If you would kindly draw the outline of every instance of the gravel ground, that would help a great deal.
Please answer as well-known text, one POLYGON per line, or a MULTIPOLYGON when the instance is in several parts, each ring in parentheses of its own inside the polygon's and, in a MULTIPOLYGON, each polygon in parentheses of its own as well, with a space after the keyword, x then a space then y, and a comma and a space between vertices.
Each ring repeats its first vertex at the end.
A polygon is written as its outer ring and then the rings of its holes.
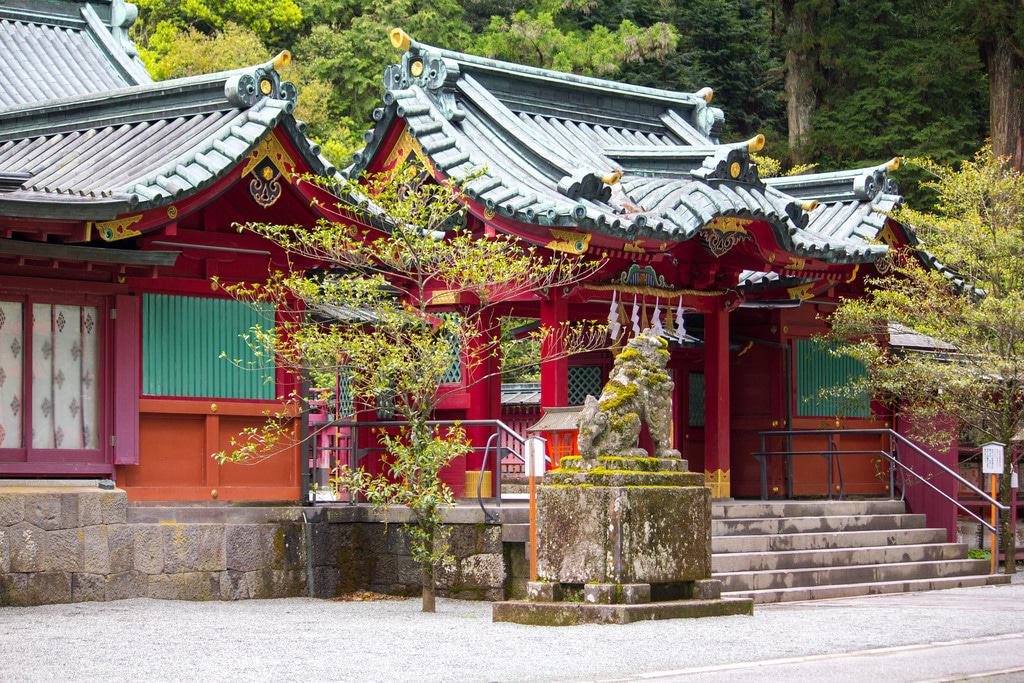
POLYGON ((1013 585, 757 607, 755 616, 636 623, 631 625, 546 628, 491 623, 489 603, 440 600, 437 615, 420 615, 418 601, 344 602, 300 599, 202 603, 148 600, 0 609, 0 680, 176 680, 221 679, 262 680, 438 681, 575 680, 604 679, 689 667, 938 641, 1024 631, 1024 582, 1013 585))

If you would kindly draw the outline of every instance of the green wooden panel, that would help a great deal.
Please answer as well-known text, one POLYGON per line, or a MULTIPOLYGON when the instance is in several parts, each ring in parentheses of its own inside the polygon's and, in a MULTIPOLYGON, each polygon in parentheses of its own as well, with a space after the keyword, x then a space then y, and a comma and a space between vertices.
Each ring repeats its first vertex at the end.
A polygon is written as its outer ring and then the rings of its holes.
POLYGON ((696 428, 704 427, 705 423, 705 377, 703 373, 689 373, 688 384, 688 426, 696 428))
POLYGON ((582 405, 589 394, 599 398, 603 389, 601 380, 602 374, 600 366, 570 366, 568 370, 568 405, 582 405))
POLYGON ((145 294, 143 298, 143 389, 144 395, 252 399, 275 399, 274 369, 271 360, 257 359, 241 336, 258 324, 265 328, 273 323, 273 307, 268 304, 254 306, 233 300, 169 295, 145 294), (238 359, 242 367, 237 367, 229 359, 238 359), (220 358, 222 351, 228 358, 220 358))
MULTIPOLYGON (((442 383, 458 383, 462 381, 462 350, 460 345, 458 339, 453 336, 452 341, 452 359, 451 364, 442 378, 442 383)), ((441 313, 440 317, 451 319, 458 319, 459 313, 450 312, 448 313, 441 313)))
POLYGON ((798 416, 811 417, 832 417, 837 416, 870 417, 870 400, 868 396, 853 400, 837 397, 822 397, 820 393, 822 389, 842 386, 865 376, 867 370, 859 362, 849 357, 832 355, 831 349, 835 347, 813 340, 801 339, 796 341, 796 410, 798 416))

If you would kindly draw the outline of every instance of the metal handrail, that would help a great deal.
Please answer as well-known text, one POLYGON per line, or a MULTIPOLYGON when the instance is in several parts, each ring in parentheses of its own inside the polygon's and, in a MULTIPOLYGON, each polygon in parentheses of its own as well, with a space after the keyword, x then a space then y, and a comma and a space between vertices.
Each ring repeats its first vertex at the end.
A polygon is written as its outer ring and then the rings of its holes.
MULTIPOLYGON (((525 463, 525 457, 514 448, 494 447, 495 440, 503 435, 523 446, 527 440, 500 420, 428 420, 424 424, 431 426, 491 427, 495 430, 489 437, 483 449, 484 453, 477 485, 477 495, 478 503, 488 519, 493 517, 486 509, 483 503, 482 490, 483 475, 486 470, 491 450, 504 451, 525 463)), ((321 423, 317 423, 317 431, 333 428, 350 428, 354 431, 364 428, 400 428, 409 426, 409 422, 404 420, 386 420, 360 421, 344 418, 321 423)), ((354 468, 357 464, 358 438, 353 434, 348 447, 349 455, 349 466, 354 468)), ((344 449, 337 447, 322 448, 318 446, 317 440, 313 438, 311 446, 313 450, 313 462, 318 462, 317 451, 339 451, 344 449)), ((501 470, 499 461, 495 486, 499 506, 500 506, 501 470)), ((355 497, 350 495, 348 504, 355 504, 355 497)), ((481 447, 473 447, 473 451, 480 451, 481 447)), ((550 463, 550 458, 545 458, 550 463)))
MULTIPOLYGON (((967 506, 944 492, 916 471, 899 460, 897 448, 892 448, 892 453, 883 450, 875 451, 835 451, 832 435, 866 435, 889 436, 891 447, 893 439, 909 447, 926 460, 977 494, 986 502, 1003 512, 1010 508, 996 500, 899 433, 889 428, 856 428, 851 429, 796 430, 777 430, 760 432, 761 441, 773 437, 814 436, 828 436, 830 451, 836 455, 849 454, 876 454, 883 455, 899 468, 904 481, 901 490, 901 498, 905 496, 906 476, 908 472, 966 514, 980 523, 992 533, 999 534, 998 525, 994 526, 969 510, 967 506)), ((753 456, 811 454, 820 454, 820 451, 800 452, 778 451, 765 451, 762 445, 762 451, 753 456)), ((890 490, 892 493, 892 474, 890 470, 890 490)), ((762 459, 762 468, 766 462, 762 459)))

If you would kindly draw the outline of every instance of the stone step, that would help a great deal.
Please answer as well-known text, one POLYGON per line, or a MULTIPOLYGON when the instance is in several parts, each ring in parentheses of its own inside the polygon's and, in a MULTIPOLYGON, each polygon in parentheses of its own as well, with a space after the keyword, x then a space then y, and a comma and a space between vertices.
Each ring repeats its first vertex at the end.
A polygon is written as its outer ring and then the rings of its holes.
POLYGON ((1011 577, 1007 575, 968 575, 961 576, 844 584, 757 590, 724 592, 721 597, 744 597, 751 598, 758 604, 864 596, 870 595, 993 585, 1001 585, 1010 583, 1011 577))
POLYGON ((507 543, 528 543, 530 535, 530 527, 529 523, 515 523, 511 524, 505 523, 501 525, 502 537, 502 542, 507 543))
POLYGON ((967 559, 967 545, 952 543, 925 544, 806 550, 717 554, 712 556, 712 571, 716 573, 777 570, 782 571, 794 569, 870 565, 894 563, 967 559))
POLYGON ((716 536, 712 538, 712 552, 716 554, 727 553, 761 553, 777 551, 791 551, 836 548, 845 548, 910 545, 933 543, 945 543, 947 539, 946 529, 915 528, 913 529, 891 529, 856 531, 841 531, 788 534, 767 534, 716 536))
POLYGON ((786 534, 856 530, 868 530, 922 528, 925 524, 925 515, 897 514, 884 514, 880 515, 848 515, 757 518, 719 519, 712 521, 712 536, 767 534, 786 534))
POLYGON ((529 506, 517 501, 515 501, 510 504, 503 504, 500 508, 494 507, 490 508, 492 512, 496 512, 500 517, 502 524, 528 524, 529 520, 529 506))
POLYGON ((896 500, 865 500, 861 501, 779 501, 775 502, 753 501, 734 501, 712 503, 712 518, 717 519, 740 518, 767 518, 821 516, 899 514, 906 512, 904 502, 896 500))
POLYGON ((748 591, 844 584, 870 583, 979 575, 988 571, 989 561, 962 559, 918 562, 781 570, 732 572, 715 573, 712 577, 723 581, 723 591, 748 591))

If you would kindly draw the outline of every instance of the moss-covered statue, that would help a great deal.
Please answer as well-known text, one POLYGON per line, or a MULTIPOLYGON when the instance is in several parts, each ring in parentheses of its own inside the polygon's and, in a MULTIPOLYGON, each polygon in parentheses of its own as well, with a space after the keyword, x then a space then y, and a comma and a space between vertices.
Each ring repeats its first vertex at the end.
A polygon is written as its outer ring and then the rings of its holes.
POLYGON ((598 400, 588 395, 578 420, 578 449, 584 461, 594 462, 596 458, 607 456, 647 457, 647 452, 638 447, 642 423, 646 422, 655 451, 654 456, 662 458, 679 458, 681 453, 671 447, 672 396, 674 384, 666 369, 669 358, 667 342, 646 330, 629 341, 625 349, 616 357, 607 382, 598 400))

